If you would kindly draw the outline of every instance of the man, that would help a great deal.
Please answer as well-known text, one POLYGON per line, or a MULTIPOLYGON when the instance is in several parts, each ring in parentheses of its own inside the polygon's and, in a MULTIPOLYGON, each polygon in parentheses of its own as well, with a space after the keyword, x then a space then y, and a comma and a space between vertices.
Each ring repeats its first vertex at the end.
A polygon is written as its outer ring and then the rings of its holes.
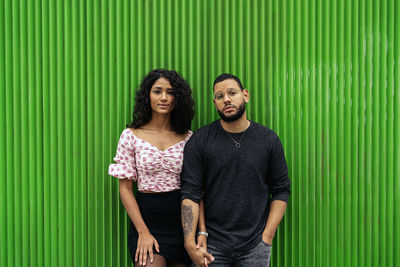
POLYGON ((221 118, 214 122, 196 131, 185 146, 181 196, 182 202, 182 222, 185 240, 185 246, 194 263, 199 266, 205 266, 209 263, 213 266, 269 266, 272 241, 278 226, 284 214, 290 192, 290 181, 288 177, 287 165, 281 143, 277 135, 271 130, 264 126, 248 120, 246 116, 246 104, 249 100, 249 92, 244 88, 239 78, 230 74, 222 74, 214 80, 214 104, 221 118), (199 215, 199 204, 201 199, 205 200, 204 205, 207 233, 201 228, 199 235, 208 235, 207 247, 197 247, 195 242, 197 222, 199 215))

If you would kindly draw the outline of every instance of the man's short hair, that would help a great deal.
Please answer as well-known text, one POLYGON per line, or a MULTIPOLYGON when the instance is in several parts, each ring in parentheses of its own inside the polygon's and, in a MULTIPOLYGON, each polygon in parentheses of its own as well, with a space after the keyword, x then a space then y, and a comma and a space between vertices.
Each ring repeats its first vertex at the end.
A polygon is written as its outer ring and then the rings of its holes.
POLYGON ((232 74, 226 73, 224 73, 220 75, 214 80, 213 88, 213 90, 216 84, 225 80, 231 79, 235 80, 238 84, 241 90, 242 90, 243 92, 244 88, 239 78, 236 76, 232 74))

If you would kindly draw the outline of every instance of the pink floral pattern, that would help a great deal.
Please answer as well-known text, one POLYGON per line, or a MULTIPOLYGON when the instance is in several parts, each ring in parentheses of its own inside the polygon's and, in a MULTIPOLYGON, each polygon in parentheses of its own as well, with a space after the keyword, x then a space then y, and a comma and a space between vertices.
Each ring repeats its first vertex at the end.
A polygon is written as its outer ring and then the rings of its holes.
POLYGON ((115 164, 109 164, 108 174, 120 179, 128 179, 137 181, 139 191, 167 192, 173 190, 180 189, 180 173, 182 169, 183 159, 183 152, 184 146, 193 133, 190 131, 185 139, 171 146, 165 150, 161 150, 148 142, 141 139, 133 134, 130 129, 125 129, 121 134, 116 154, 114 158, 115 164))

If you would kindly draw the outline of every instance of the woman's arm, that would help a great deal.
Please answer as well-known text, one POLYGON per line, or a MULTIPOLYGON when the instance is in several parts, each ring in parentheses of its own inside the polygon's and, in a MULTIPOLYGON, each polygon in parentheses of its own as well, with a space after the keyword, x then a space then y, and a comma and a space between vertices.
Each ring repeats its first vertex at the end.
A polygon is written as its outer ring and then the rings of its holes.
MULTIPOLYGON (((197 235, 197 243, 196 247, 199 249, 200 248, 204 248, 205 251, 207 251, 207 235, 203 233, 205 233, 207 232, 205 222, 204 204, 203 199, 202 199, 199 206, 199 218, 197 230, 199 232, 197 233, 202 232, 202 233, 197 235)), ((207 266, 210 262, 206 259, 208 258, 204 257, 204 265, 207 266)))
MULTIPOLYGON (((197 230, 199 232, 207 232, 206 229, 205 221, 204 206, 203 200, 202 198, 199 208, 200 208, 199 213, 199 218, 197 230)), ((205 250, 207 250, 207 236, 203 234, 202 234, 197 237, 197 248, 204 247, 205 250)))
POLYGON ((119 182, 119 187, 120 197, 123 204, 127 212, 137 231, 139 236, 137 244, 137 248, 135 256, 135 262, 139 262, 140 265, 146 265, 147 257, 147 252, 150 257, 150 262, 153 262, 153 244, 159 253, 159 245, 156 239, 152 236, 143 219, 141 215, 139 207, 133 193, 132 186, 133 188, 133 181, 126 179, 121 179, 119 182))
POLYGON ((203 247, 197 248, 196 245, 195 240, 197 224, 199 220, 199 215, 200 211, 199 204, 189 199, 183 199, 181 205, 181 213, 182 225, 184 237, 184 244, 187 251, 194 264, 201 266, 207 265, 208 262, 212 262, 214 259, 203 247))

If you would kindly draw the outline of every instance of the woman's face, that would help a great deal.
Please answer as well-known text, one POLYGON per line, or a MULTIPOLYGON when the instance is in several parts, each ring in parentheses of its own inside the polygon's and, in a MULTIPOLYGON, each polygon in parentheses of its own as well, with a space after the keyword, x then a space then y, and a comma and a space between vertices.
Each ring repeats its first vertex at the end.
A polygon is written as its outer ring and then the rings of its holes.
POLYGON ((151 107, 153 111, 159 114, 169 114, 174 108, 174 100, 173 89, 169 81, 165 78, 158 78, 160 79, 156 80, 152 87, 150 91, 150 99, 151 107))

